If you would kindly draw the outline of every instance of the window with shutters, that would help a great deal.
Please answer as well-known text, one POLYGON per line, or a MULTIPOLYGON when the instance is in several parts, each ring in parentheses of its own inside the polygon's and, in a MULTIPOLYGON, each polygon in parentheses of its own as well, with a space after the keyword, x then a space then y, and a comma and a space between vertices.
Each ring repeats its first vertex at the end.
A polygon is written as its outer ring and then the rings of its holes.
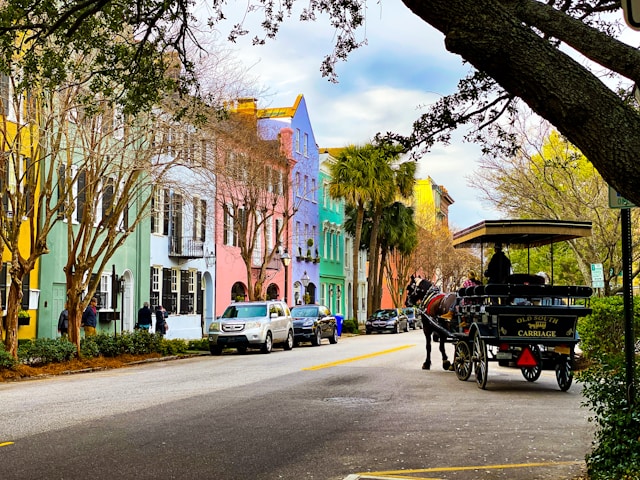
POLYGON ((113 213, 114 202, 115 188, 115 180, 112 178, 108 178, 103 182, 102 199, 101 205, 102 207, 102 221, 109 221, 113 213))
POLYGON ((84 211, 86 203, 86 170, 81 170, 77 176, 77 182, 76 186, 77 190, 76 199, 77 197, 76 210, 76 221, 81 222, 84 215, 84 211))

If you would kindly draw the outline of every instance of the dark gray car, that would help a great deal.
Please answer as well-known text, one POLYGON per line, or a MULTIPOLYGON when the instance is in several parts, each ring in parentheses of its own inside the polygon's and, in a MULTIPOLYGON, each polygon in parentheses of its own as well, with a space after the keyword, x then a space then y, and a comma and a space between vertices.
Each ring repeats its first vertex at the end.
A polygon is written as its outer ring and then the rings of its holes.
POLYGON ((401 309, 395 308, 390 309, 381 309, 376 311, 372 316, 368 318, 365 324, 366 334, 370 334, 373 332, 390 332, 394 333, 407 332, 409 331, 409 325, 407 316, 403 313, 401 309))
POLYGON ((316 346, 320 345, 323 338, 328 338, 331 344, 335 344, 338 340, 336 318, 331 314, 329 309, 323 305, 301 305, 291 308, 291 316, 293 317, 294 337, 294 343, 297 344, 301 342, 311 342, 312 345, 316 346))

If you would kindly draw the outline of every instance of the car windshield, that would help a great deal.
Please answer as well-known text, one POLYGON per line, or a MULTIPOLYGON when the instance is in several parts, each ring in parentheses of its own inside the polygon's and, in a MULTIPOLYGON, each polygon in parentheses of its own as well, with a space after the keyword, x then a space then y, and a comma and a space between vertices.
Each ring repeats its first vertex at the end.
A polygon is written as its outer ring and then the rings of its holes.
POLYGON ((374 317, 379 318, 387 318, 395 316, 396 314, 395 310, 379 310, 374 313, 374 317))
POLYGON ((221 318, 246 318, 265 317, 267 313, 267 309, 266 305, 263 304, 259 305, 232 305, 227 308, 221 318))
POLYGON ((404 312, 407 316, 412 317, 414 316, 414 312, 413 308, 406 308, 408 309, 404 309, 404 312))
POLYGON ((291 309, 291 316, 296 317, 314 317, 318 316, 318 307, 312 307, 304 306, 302 307, 295 307, 291 309))

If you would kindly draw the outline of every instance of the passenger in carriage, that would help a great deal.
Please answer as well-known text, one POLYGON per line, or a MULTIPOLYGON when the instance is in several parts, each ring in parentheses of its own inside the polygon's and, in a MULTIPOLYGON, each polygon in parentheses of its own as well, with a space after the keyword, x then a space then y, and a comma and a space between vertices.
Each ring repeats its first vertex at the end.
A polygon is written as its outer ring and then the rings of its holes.
POLYGON ((488 265, 487 269, 484 273, 484 276, 488 278, 488 284, 500 284, 504 283, 511 272, 511 262, 502 250, 502 245, 496 242, 494 249, 494 253, 488 265))

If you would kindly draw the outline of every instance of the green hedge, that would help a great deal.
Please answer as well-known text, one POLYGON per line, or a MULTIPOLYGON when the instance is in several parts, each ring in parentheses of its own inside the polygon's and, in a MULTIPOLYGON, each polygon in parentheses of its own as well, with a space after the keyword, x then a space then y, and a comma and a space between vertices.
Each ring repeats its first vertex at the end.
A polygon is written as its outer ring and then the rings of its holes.
POLYGON ((584 398, 583 405, 587 407, 592 414, 588 421, 595 423, 596 428, 593 451, 587 455, 586 460, 590 480, 635 480, 640 478, 640 397, 638 393, 640 374, 640 366, 637 360, 635 364, 634 381, 637 393, 631 403, 627 400, 625 357, 623 353, 612 355, 601 355, 595 352, 590 367, 577 373, 577 381, 584 383, 583 394, 584 398))
MULTIPOLYGON (((116 357, 124 354, 141 355, 155 353, 165 356, 183 354, 187 352, 190 344, 183 340, 177 339, 166 339, 161 335, 142 330, 131 332, 125 332, 116 336, 103 333, 94 336, 82 338, 80 344, 80 352, 82 357, 89 358, 101 356, 106 357, 116 357)), ((0 346, 0 368, 14 368, 18 363, 33 366, 44 365, 50 363, 67 361, 77 356, 76 346, 66 338, 49 339, 43 338, 34 340, 20 340, 18 348, 18 362, 0 346)))
MULTIPOLYGON (((591 298, 592 315, 579 319, 578 326, 578 332, 580 336, 580 347, 586 358, 599 357, 603 355, 614 355, 624 350, 624 312, 623 299, 620 295, 615 297, 591 298)), ((634 299, 634 327, 637 339, 640 330, 640 299, 634 299)))
POLYGON ((40 339, 19 342, 18 351, 18 359, 20 363, 34 366, 67 361, 76 356, 76 346, 65 338, 59 339, 38 338, 40 339))

